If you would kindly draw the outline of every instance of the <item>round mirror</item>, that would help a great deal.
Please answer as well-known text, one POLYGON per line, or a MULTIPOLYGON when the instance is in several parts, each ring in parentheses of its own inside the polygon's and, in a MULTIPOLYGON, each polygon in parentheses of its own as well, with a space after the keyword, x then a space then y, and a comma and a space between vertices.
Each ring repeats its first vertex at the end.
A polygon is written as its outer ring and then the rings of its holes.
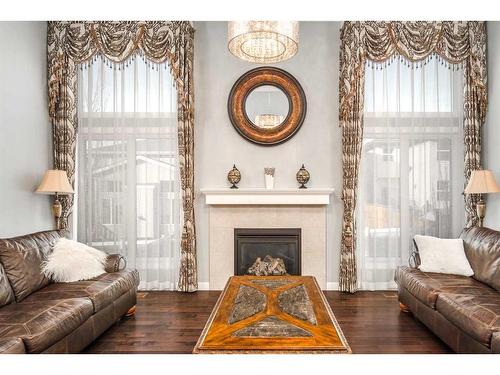
POLYGON ((245 113, 248 118, 256 127, 266 129, 272 129, 283 124, 289 113, 289 101, 287 95, 278 87, 271 85, 262 85, 253 89, 248 95, 245 104, 245 113))
POLYGON ((269 146, 276 145, 286 141, 296 134, 304 121, 306 113, 306 100, 304 92, 299 82, 289 73, 281 69, 273 67, 259 67, 245 73, 234 83, 228 98, 228 112, 230 121, 236 130, 246 139, 257 144, 269 146))

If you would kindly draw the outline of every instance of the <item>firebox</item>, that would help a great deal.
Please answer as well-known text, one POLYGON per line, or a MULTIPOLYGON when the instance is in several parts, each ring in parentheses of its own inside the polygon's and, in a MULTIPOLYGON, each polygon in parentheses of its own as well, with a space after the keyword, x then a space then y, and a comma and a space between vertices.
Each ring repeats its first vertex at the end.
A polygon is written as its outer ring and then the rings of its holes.
POLYGON ((263 259, 268 255, 274 258, 280 258, 284 261, 287 273, 291 275, 301 275, 301 228, 234 228, 234 250, 235 252, 234 275, 243 275, 247 274, 247 270, 252 266, 257 258, 263 259))

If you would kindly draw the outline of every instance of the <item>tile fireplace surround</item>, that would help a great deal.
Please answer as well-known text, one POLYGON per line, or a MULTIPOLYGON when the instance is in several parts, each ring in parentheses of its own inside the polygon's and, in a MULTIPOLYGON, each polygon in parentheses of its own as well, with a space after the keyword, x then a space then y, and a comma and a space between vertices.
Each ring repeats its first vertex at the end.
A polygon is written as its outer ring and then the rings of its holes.
POLYGON ((234 272, 234 228, 302 228, 302 275, 310 275, 315 277, 322 289, 326 289, 326 208, 329 203, 333 189, 245 189, 201 189, 202 193, 205 197, 205 203, 210 207, 209 220, 209 290, 222 290, 228 279, 234 272))

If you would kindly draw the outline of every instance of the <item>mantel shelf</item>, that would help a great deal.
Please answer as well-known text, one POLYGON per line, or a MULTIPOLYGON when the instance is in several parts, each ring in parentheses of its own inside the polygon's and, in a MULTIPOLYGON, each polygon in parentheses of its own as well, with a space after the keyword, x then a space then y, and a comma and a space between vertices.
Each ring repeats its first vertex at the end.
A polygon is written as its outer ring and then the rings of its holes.
POLYGON ((244 188, 233 189, 227 188, 219 188, 217 189, 201 189, 201 193, 205 196, 205 203, 208 205, 328 205, 330 202, 330 196, 334 191, 334 189, 324 188, 316 188, 300 189, 296 188, 284 189, 244 188))

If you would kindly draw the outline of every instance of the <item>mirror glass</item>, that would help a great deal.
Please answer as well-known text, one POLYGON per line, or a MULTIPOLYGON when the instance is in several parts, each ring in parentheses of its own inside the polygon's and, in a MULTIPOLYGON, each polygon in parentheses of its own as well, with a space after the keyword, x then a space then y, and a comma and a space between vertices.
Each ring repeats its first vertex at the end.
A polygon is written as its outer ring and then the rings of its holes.
POLYGON ((248 118, 254 125, 260 128, 271 129, 280 126, 286 118, 289 112, 289 102, 285 93, 278 87, 271 85, 263 85, 255 88, 248 95, 245 104, 245 111, 248 118))

